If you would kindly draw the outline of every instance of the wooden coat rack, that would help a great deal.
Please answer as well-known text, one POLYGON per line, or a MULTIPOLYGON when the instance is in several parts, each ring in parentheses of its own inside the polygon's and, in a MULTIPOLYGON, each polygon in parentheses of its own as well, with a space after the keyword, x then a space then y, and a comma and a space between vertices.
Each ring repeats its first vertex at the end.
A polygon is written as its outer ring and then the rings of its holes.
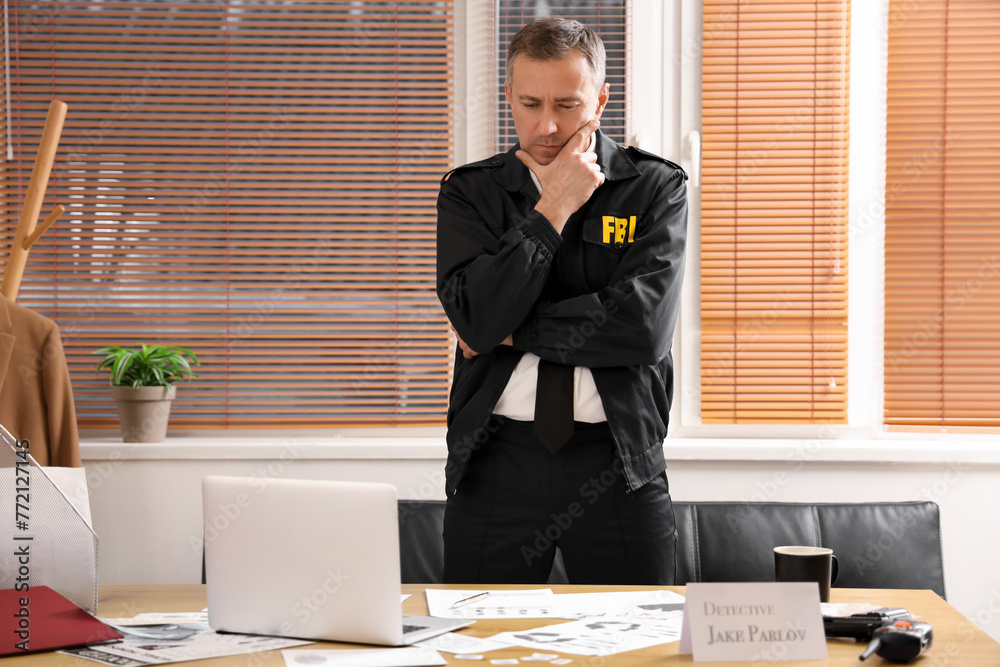
POLYGON ((66 209, 59 204, 45 219, 40 225, 36 224, 40 213, 65 120, 68 107, 63 101, 53 100, 50 104, 42 136, 15 236, 9 255, 0 290, 3 295, 12 301, 16 300, 30 248, 45 231, 55 223, 66 209))

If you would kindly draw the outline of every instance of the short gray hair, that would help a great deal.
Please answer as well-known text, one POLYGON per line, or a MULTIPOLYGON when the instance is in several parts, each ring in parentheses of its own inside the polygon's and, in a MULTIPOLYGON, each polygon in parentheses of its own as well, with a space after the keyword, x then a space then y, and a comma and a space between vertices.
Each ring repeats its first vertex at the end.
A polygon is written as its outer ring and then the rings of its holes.
POLYGON ((530 23, 522 27, 512 39, 508 47, 506 63, 506 78, 510 81, 515 60, 522 56, 529 59, 542 61, 563 59, 574 49, 583 55, 591 68, 596 88, 600 89, 605 81, 606 55, 604 44, 595 31, 578 21, 562 18, 547 18, 530 23))

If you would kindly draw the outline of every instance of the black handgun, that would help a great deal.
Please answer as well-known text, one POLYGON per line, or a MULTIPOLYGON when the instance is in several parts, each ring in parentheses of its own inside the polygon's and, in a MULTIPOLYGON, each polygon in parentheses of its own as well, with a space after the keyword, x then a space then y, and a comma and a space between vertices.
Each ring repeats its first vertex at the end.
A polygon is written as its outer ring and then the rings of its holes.
POLYGON ((834 637, 853 638, 857 641, 870 642, 876 629, 900 621, 907 621, 912 619, 911 614, 904 609, 884 607, 867 612, 844 617, 823 616, 824 629, 826 637, 834 637))

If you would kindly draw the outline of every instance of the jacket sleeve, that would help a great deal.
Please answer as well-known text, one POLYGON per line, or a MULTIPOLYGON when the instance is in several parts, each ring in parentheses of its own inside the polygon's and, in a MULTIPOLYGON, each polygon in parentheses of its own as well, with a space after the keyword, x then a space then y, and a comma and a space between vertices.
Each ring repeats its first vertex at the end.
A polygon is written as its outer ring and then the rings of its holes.
POLYGON ((683 173, 677 170, 663 180, 645 212, 633 243, 625 250, 608 286, 597 291, 556 302, 537 304, 514 334, 514 347, 560 363, 593 368, 615 366, 650 365, 661 361, 669 352, 678 310, 684 266, 687 208, 686 189, 683 173))
POLYGON ((438 199, 437 257, 437 292, 448 318, 460 337, 476 352, 487 353, 501 343, 525 318, 543 288, 555 252, 563 239, 542 215, 533 211, 526 216, 512 220, 513 225, 505 225, 500 211, 490 210, 485 198, 473 198, 469 180, 460 170, 444 180, 438 199))

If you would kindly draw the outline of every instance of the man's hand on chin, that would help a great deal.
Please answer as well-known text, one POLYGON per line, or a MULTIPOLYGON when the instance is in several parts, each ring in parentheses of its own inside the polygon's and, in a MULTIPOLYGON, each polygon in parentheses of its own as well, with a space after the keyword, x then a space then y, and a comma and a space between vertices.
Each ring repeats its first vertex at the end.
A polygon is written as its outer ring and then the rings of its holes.
POLYGON ((535 207, 553 226, 560 234, 569 217, 587 202, 599 186, 604 183, 605 177, 596 161, 596 153, 589 150, 592 136, 601 123, 594 117, 571 137, 552 161, 546 165, 539 165, 526 150, 518 150, 515 156, 537 176, 542 188, 541 198, 535 207))

